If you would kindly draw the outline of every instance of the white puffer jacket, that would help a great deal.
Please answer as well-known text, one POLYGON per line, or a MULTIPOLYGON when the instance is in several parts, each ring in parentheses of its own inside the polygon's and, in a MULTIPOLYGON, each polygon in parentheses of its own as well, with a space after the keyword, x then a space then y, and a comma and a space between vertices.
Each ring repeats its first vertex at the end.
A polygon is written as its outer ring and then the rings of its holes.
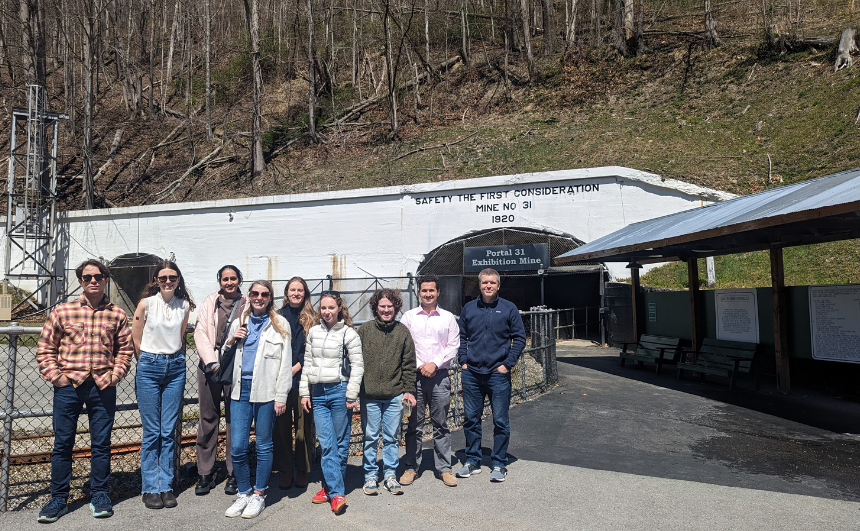
POLYGON ((334 383, 347 380, 341 374, 343 353, 343 346, 347 348, 351 369, 347 384, 346 397, 353 400, 358 397, 363 373, 363 359, 360 339, 356 331, 341 320, 329 330, 323 322, 310 329, 307 334, 304 365, 302 369, 299 391, 301 397, 310 397, 310 385, 322 383, 334 383))

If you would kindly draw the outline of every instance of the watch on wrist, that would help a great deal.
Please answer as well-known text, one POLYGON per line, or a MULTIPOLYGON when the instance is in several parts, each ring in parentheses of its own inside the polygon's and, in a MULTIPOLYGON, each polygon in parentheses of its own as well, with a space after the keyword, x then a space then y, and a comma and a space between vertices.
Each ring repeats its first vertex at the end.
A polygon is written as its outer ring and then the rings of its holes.
POLYGON ((209 362, 205 367, 205 368, 204 372, 209 373, 214 373, 216 369, 220 366, 218 362, 209 362))

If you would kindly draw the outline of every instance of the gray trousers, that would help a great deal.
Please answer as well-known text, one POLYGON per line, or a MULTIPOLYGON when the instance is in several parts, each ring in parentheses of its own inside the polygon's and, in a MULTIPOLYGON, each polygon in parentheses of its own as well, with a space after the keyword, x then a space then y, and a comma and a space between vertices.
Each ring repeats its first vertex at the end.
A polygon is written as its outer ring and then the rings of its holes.
POLYGON ((218 447, 221 412, 221 400, 225 402, 226 438, 226 466, 228 475, 233 476, 232 456, 230 451, 231 445, 230 414, 230 398, 231 386, 214 383, 207 378, 203 371, 198 367, 197 375, 198 379, 199 422, 196 446, 197 467, 199 475, 208 475, 212 473, 214 467, 218 447))
POLYGON ((406 437, 405 468, 417 472, 420 468, 422 460, 422 445, 424 432, 425 414, 425 409, 428 404, 433 430, 435 468, 438 473, 449 472, 452 467, 450 431, 447 422, 448 413, 450 406, 451 384, 447 369, 437 371, 436 375, 431 378, 424 377, 419 372, 416 383, 416 397, 417 404, 409 419, 406 437))

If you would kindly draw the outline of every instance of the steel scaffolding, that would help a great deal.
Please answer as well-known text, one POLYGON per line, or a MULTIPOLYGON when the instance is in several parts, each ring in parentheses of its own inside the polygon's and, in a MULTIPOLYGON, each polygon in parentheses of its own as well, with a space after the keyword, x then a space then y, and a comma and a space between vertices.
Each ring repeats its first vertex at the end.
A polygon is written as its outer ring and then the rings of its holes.
POLYGON ((57 301, 63 276, 56 271, 56 166, 59 120, 69 118, 64 114, 47 112, 47 96, 44 87, 28 84, 28 108, 13 108, 10 141, 10 155, 8 165, 5 264, 5 278, 24 299, 13 308, 13 312, 25 303, 39 310, 39 305, 50 306, 57 301), (31 281, 34 288, 29 294, 19 287, 23 281, 31 281))

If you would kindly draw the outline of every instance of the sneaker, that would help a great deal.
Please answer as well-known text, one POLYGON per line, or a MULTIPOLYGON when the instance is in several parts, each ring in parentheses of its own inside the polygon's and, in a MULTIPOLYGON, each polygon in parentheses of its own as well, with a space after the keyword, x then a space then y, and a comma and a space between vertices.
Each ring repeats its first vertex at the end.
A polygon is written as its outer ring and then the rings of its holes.
POLYGON ((369 479, 364 483, 363 490, 366 495, 378 495, 378 484, 377 480, 372 478, 373 479, 369 479))
POLYGON ((397 495, 402 495, 403 493, 402 487, 395 477, 396 476, 389 476, 384 483, 385 488, 392 494, 397 495))
POLYGON ((112 503, 107 493, 103 492, 99 492, 92 495, 91 501, 89 505, 92 515, 96 518, 107 518, 114 515, 112 503))
POLYGON ((467 478, 474 474, 479 474, 481 471, 481 467, 468 462, 462 467, 456 471, 455 475, 459 478, 467 478))
POLYGON ((418 478, 418 474, 413 470, 406 469, 402 475, 399 481, 401 485, 406 486, 410 485, 418 478))
POLYGON ((53 523, 68 512, 68 506, 65 499, 58 497, 53 497, 41 510, 38 517, 38 522, 43 523, 53 523))
POLYGON ((451 471, 446 471, 441 473, 440 477, 443 482, 446 486, 453 487, 457 487, 457 479, 451 471))
POLYGON ((507 472, 506 469, 499 467, 494 467, 490 475, 490 482, 501 482, 505 481, 506 476, 507 472))
POLYGON ((246 494, 238 494, 236 500, 225 512, 225 516, 230 518, 239 516, 243 515, 243 511, 249 503, 250 499, 250 496, 246 494))
POLYGON ((341 514, 344 510, 347 504, 347 497, 340 495, 333 497, 331 501, 331 509, 334 514, 337 515, 341 514))
POLYGON ((255 493, 250 496, 246 506, 241 514, 242 518, 248 519, 256 517, 262 512, 265 507, 265 500, 263 496, 255 493))
POLYGON ((325 503, 329 502, 329 497, 327 493, 323 487, 312 497, 312 503, 319 504, 325 503))

